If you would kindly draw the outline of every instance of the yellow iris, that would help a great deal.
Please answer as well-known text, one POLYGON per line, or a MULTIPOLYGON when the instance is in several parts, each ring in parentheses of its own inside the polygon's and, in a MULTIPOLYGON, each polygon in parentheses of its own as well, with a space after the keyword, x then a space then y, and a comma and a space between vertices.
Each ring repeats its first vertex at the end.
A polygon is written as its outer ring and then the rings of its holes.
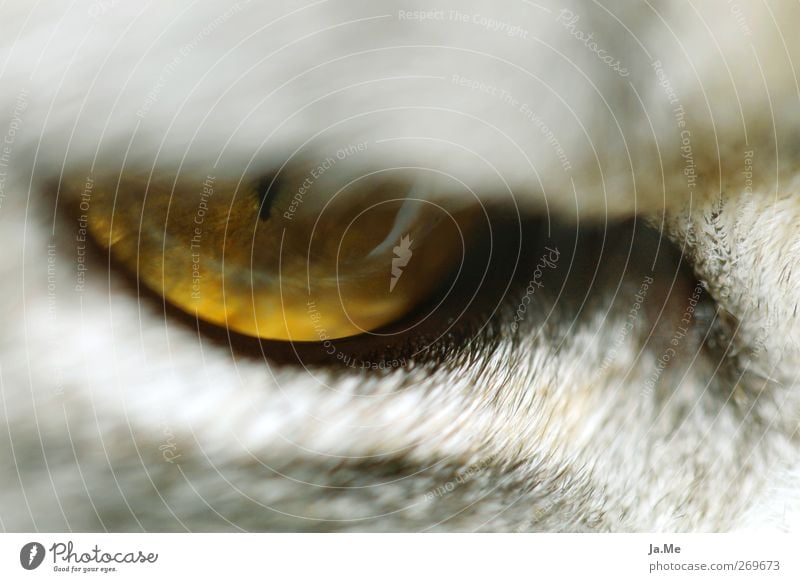
MULTIPOLYGON (((360 180, 335 193, 304 187, 302 180, 265 180, 255 183, 218 179, 213 176, 150 178, 146 175, 94 176, 87 217, 91 235, 142 282, 180 308, 200 318, 243 334, 269 339, 311 341, 350 336, 375 330, 407 315, 426 300, 457 270, 464 258, 464 232, 472 221, 472 212, 451 213, 397 181, 360 180)), ((65 184, 78 195, 83 182, 65 184)))

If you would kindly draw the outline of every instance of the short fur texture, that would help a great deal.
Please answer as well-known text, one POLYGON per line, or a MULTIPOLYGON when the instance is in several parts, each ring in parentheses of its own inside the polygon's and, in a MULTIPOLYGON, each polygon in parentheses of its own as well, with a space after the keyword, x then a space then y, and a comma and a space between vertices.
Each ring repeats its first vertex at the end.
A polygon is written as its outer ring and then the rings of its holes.
MULTIPOLYGON (((0 528, 8 530, 696 531, 800 527, 798 477, 800 241, 800 87, 798 81, 800 5, 788 2, 642 3, 451 3, 343 1, 131 4, 107 0, 73 3, 8 1, 0 10, 4 31, 0 47, 0 134, 7 138, 0 211, 2 330, 0 334, 0 419, 0 528), (512 326, 521 295, 511 295, 495 318, 466 346, 455 333, 430 353, 389 372, 365 373, 325 365, 303 367, 239 353, 143 297, 96 255, 88 263, 84 291, 76 292, 76 225, 65 209, 76 200, 54 200, 59 176, 91 171, 214 166, 220 175, 258 176, 363 141, 369 147, 343 167, 354 175, 394 166, 418 167, 431 197, 453 204, 453 183, 466 184, 480 200, 577 225, 601 225, 610 217, 644 219, 682 249, 709 297, 702 325, 689 334, 686 362, 669 365, 651 387, 663 350, 646 341, 656 327, 643 318, 622 336, 642 276, 631 278, 631 292, 598 286, 583 310, 551 293, 535 298, 524 318, 512 326)), ((693 289, 679 284, 678 319, 693 289)), ((653 276, 668 288, 672 273, 653 276)))

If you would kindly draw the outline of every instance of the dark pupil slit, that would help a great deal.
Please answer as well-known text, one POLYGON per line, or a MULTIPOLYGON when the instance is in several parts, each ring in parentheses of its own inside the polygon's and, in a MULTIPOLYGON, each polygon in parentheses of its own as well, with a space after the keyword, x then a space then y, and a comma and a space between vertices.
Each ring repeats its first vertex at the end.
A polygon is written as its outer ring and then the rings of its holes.
POLYGON ((272 175, 262 177, 258 183, 256 192, 259 198, 259 218, 262 220, 268 220, 270 216, 270 212, 276 198, 280 190, 280 184, 278 178, 272 175))

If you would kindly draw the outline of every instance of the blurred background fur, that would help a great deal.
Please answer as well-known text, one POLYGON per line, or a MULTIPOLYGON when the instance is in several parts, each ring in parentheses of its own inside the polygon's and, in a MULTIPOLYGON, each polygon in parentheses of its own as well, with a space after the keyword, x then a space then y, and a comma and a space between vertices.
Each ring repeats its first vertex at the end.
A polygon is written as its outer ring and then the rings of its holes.
MULTIPOLYGON (((0 8, 0 133, 3 144, 0 219, 1 274, 0 407, 0 527, 8 531, 56 530, 706 531, 798 527, 798 396, 800 167, 797 3, 459 2, 454 3, 338 1, 135 4, 110 1, 66 3, 9 1, 0 8), (81 201, 59 194, 61 178, 132 170, 200 172, 212 165, 220 176, 256 177, 363 141, 369 146, 341 168, 341 180, 391 166, 417 167, 428 179, 427 195, 446 202, 456 179, 496 209, 513 208, 528 226, 546 217, 558 224, 559 264, 521 319, 515 315, 543 247, 534 227, 522 236, 531 249, 519 265, 520 281, 483 328, 455 332, 398 368, 368 374, 321 362, 299 365, 268 351, 254 354, 179 317, 107 266, 106 256, 86 245, 84 285, 76 290, 79 245, 72 208, 81 201), (600 269, 585 302, 557 294, 572 272, 566 259, 598 252, 600 269), (676 249, 675 261, 650 268, 658 239, 676 249), (668 350, 690 305, 689 325, 673 357, 668 350), (648 307, 628 326, 638 293, 646 293, 648 307)), ((408 347, 358 346, 361 354, 404 358, 408 347)))

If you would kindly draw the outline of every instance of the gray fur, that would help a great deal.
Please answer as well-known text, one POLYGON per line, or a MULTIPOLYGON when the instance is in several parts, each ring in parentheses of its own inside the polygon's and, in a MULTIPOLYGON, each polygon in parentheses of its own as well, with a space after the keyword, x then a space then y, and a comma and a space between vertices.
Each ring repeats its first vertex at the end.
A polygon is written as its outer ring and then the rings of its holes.
MULTIPOLYGON (((800 191, 796 5, 770 7, 741 0, 742 22, 725 3, 710 5, 472 3, 461 12, 486 14, 529 31, 528 38, 508 36, 475 23, 402 21, 397 11, 429 9, 424 3, 347 1, 297 7, 293 2, 241 3, 228 16, 218 2, 153 8, 107 2, 80 4, 9 2, 0 9, 6 31, 0 47, 0 133, 17 123, 0 209, 1 248, 0 415, 0 527, 8 531, 53 530, 701 531, 798 527, 798 398, 797 394, 800 191), (671 236, 710 295, 687 340, 686 354, 647 389, 665 343, 647 343, 649 333, 674 333, 643 316, 620 342, 634 293, 599 284, 583 311, 548 288, 514 328, 515 295, 468 346, 457 334, 397 370, 364 374, 326 365, 296 366, 237 352, 144 298, 96 255, 90 259, 84 291, 76 292, 74 223, 55 202, 53 183, 61 174, 120 167, 207 166, 226 144, 219 173, 257 175, 288 160, 301 142, 322 131, 310 149, 319 154, 367 139, 369 153, 345 167, 356 174, 391 165, 423 165, 431 197, 448 201, 451 175, 469 185, 483 201, 600 225, 609 216, 639 216, 671 236), (453 75, 502 88, 537 111, 564 149, 560 157, 545 131, 493 94, 459 86, 453 75), (578 26, 629 68, 629 78, 620 77, 555 19, 562 7, 580 15, 578 26), (687 160, 669 96, 651 64, 659 59, 691 128, 692 196, 687 196, 687 160), (742 178, 745 150, 755 151, 753 185, 742 178), (165 68, 187 45, 192 47, 174 67, 165 68)), ((656 284, 670 287, 670 273, 659 273, 656 284)))

